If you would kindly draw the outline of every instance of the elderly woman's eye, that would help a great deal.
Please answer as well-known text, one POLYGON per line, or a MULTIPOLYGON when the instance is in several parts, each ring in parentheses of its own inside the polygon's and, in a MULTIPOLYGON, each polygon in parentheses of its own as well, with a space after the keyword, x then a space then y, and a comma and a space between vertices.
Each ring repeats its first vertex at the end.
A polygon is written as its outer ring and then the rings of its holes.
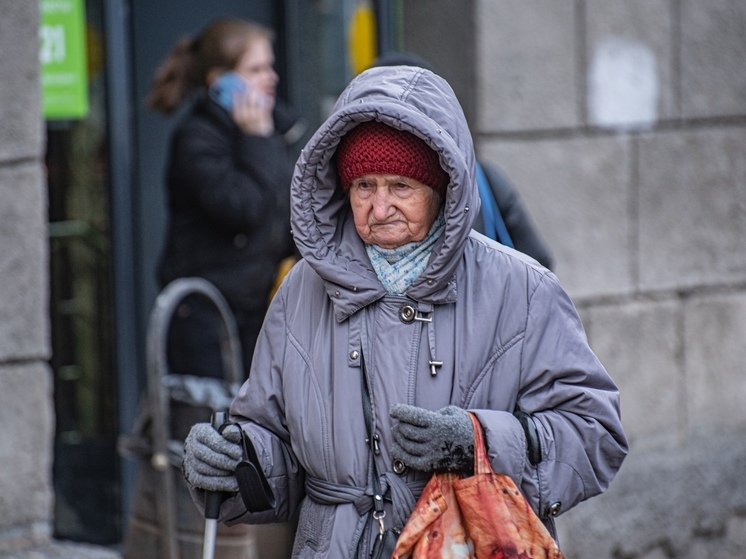
POLYGON ((409 197, 413 191, 412 186, 406 183, 402 182, 398 182, 393 184, 391 190, 396 196, 400 197, 409 197))

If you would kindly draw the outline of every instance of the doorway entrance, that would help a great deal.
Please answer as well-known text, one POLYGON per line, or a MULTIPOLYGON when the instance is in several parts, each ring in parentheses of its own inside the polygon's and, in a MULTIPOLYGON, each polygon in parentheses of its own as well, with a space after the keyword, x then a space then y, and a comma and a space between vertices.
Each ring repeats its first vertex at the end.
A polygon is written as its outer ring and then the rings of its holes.
POLYGON ((50 362, 54 375, 56 425, 54 447, 53 483, 55 492, 54 533, 56 537, 105 544, 116 542, 120 535, 119 470, 115 447, 118 432, 116 374, 113 364, 112 262, 109 181, 108 124, 106 108, 106 83, 104 71, 104 52, 103 13, 101 0, 87 0, 85 22, 88 87, 88 106, 82 118, 47 120, 47 153, 50 253, 50 306, 53 355, 50 362))
POLYGON ((53 535, 57 538, 114 546, 121 542, 137 467, 117 454, 118 435, 131 432, 140 394, 145 390, 144 329, 155 294, 153 266, 160 244, 165 206, 162 199, 163 160, 172 123, 147 111, 143 103, 153 72, 172 44, 183 35, 195 32, 215 16, 237 16, 256 20, 277 30, 280 40, 283 35, 283 2, 224 0, 217 5, 199 0, 85 0, 85 42, 88 104, 85 113, 68 119, 57 117, 47 121, 47 152, 50 252, 50 306, 56 423, 53 474, 55 497, 53 535))

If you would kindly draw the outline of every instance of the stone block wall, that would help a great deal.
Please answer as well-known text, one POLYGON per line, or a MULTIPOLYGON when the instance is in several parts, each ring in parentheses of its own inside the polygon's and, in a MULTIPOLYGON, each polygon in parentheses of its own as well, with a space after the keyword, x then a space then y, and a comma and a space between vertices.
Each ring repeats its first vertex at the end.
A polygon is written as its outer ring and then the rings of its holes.
POLYGON ((501 167, 520 192, 557 257, 556 272, 579 307, 591 344, 621 388, 623 419, 631 444, 630 456, 609 491, 559 518, 560 538, 568 558, 746 557, 746 202, 746 3, 736 1, 658 0, 612 1, 482 0, 476 9, 478 118, 475 132, 481 156, 501 167))
POLYGON ((38 46, 39 2, 0 1, 0 112, 0 266, 0 435, 0 550, 15 549, 49 538, 53 493, 51 483, 53 416, 52 378, 47 363, 50 351, 48 307, 48 264, 46 192, 43 164, 44 142, 43 123, 40 110, 38 46))
POLYGON ((712 557, 746 557, 746 2, 739 0, 475 0, 463 3, 464 13, 473 18, 469 33, 435 33, 417 24, 419 12, 437 13, 442 1, 408 0, 405 4, 405 47, 426 57, 447 80, 473 79, 453 85, 458 96, 468 90, 475 99, 467 111, 479 156, 501 168, 520 194, 556 258, 555 271, 578 307, 592 346, 621 389, 623 421, 632 446, 628 458, 608 492, 558 517, 560 541, 568 559, 642 559, 712 557))

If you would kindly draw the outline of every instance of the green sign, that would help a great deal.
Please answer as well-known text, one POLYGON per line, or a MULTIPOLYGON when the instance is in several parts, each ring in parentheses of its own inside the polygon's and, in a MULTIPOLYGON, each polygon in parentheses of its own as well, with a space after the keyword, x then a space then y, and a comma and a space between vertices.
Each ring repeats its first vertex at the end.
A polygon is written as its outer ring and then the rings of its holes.
POLYGON ((40 53, 43 112, 46 119, 71 119, 85 117, 88 112, 88 82, 87 69, 84 0, 41 0, 40 53))

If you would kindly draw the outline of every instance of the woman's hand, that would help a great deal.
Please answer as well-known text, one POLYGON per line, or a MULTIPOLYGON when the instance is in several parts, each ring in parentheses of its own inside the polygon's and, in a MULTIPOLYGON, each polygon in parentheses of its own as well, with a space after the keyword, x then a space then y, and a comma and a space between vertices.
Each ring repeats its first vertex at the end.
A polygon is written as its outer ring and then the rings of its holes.
POLYGON ((266 95, 254 87, 250 87, 246 93, 235 96, 232 117, 236 123, 245 134, 266 137, 271 135, 274 131, 273 111, 274 105, 274 99, 266 95))
POLYGON ((396 403, 389 411, 389 416, 399 421, 391 428, 394 441, 391 451, 392 458, 400 461, 407 466, 420 471, 473 471, 474 447, 473 425, 467 411, 455 406, 448 406, 436 412, 413 406, 396 403))
POLYGON ((190 486, 209 491, 232 492, 238 492, 238 484, 235 474, 237 466, 243 455, 240 429, 239 425, 229 425, 220 434, 210 423, 198 423, 192 427, 185 441, 184 449, 183 470, 187 482, 190 486))

